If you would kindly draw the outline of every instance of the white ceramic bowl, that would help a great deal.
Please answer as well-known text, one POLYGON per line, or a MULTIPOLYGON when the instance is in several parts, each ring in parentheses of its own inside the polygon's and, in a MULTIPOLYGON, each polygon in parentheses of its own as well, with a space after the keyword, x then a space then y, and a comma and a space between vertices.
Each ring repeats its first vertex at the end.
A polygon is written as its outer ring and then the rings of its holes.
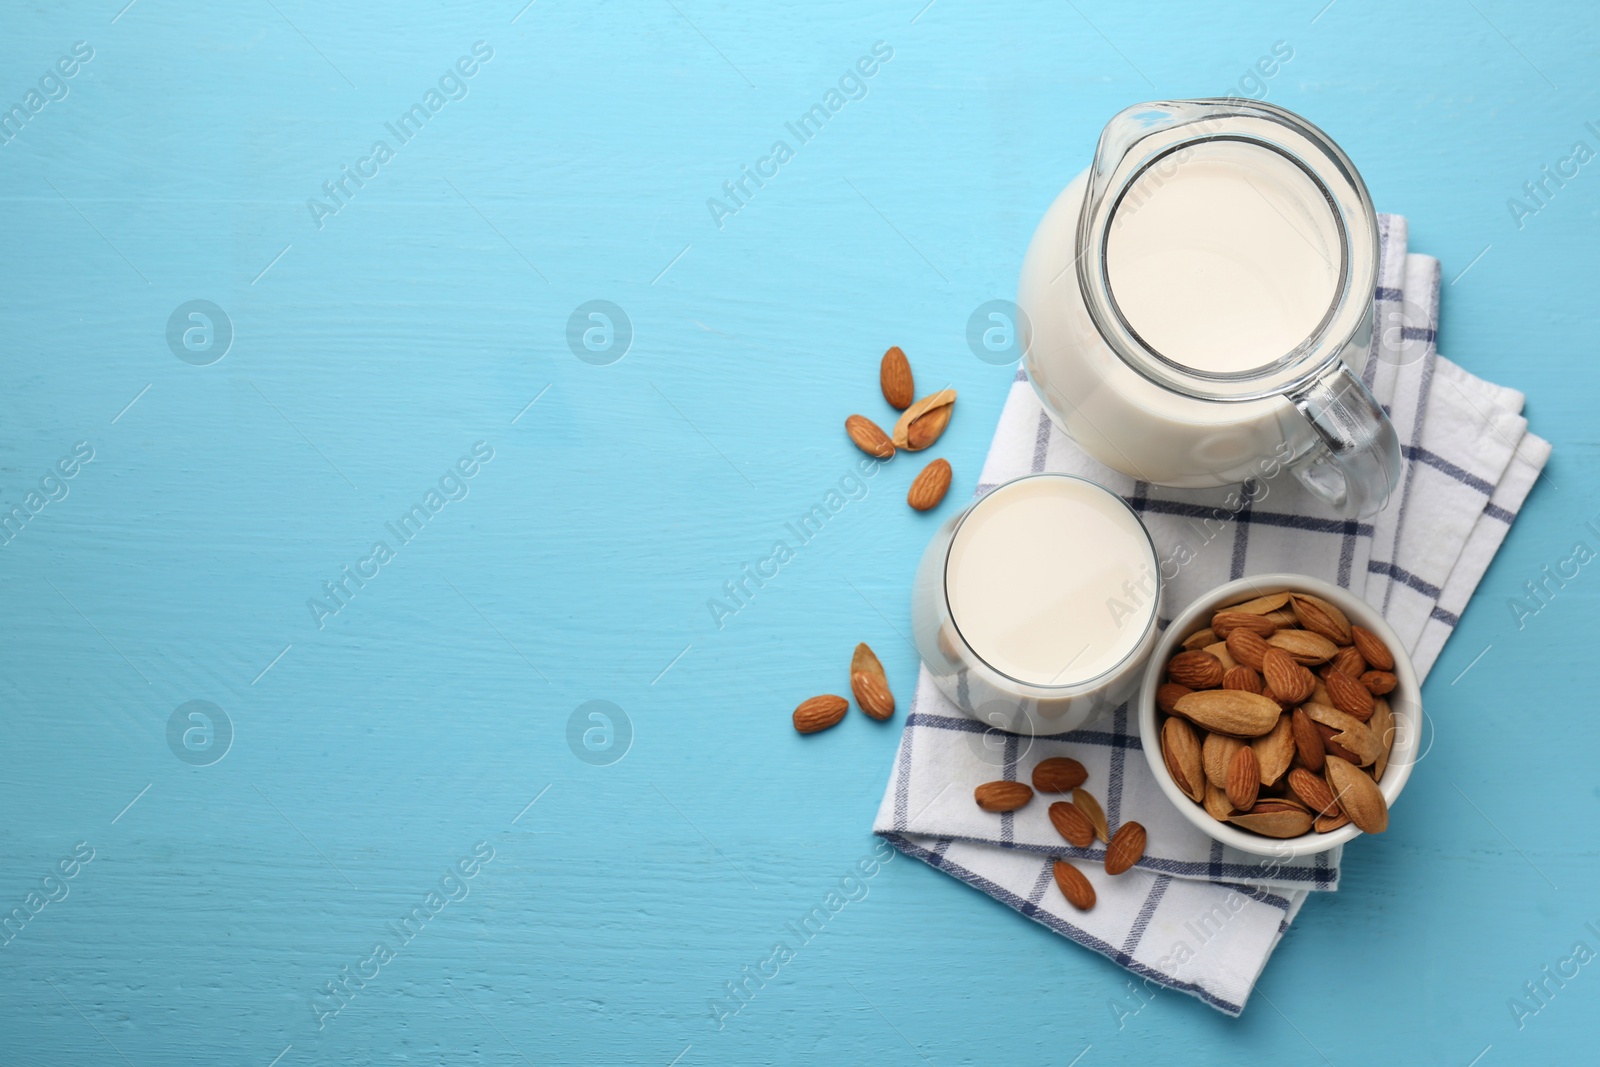
POLYGON ((1395 720, 1395 736, 1390 758, 1378 787, 1391 809, 1405 785, 1418 755, 1423 723, 1419 680, 1395 633, 1379 613, 1351 592, 1321 580, 1294 574, 1266 574, 1240 579, 1217 587, 1186 607, 1162 634, 1147 665, 1137 703, 1139 727, 1144 754, 1160 787, 1185 818, 1207 835, 1227 845, 1249 853, 1286 859, 1326 851, 1357 837, 1360 831, 1350 824, 1328 833, 1311 832, 1288 840, 1270 838, 1218 821, 1181 791, 1168 773, 1161 751, 1159 713, 1155 703, 1155 691, 1162 682, 1166 664, 1187 636, 1203 628, 1217 607, 1284 590, 1312 594, 1338 606, 1350 620, 1377 635, 1394 654, 1397 686, 1387 697, 1395 720))

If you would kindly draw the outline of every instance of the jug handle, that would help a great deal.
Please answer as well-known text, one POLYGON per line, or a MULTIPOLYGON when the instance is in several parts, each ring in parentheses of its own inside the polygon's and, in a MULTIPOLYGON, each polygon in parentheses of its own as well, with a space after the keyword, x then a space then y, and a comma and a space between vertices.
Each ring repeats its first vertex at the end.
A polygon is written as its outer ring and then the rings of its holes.
POLYGON ((1309 490, 1347 518, 1365 518, 1382 510, 1399 480, 1400 450, 1396 430, 1370 391, 1343 361, 1335 361, 1330 369, 1288 396, 1315 432, 1318 444, 1290 468, 1309 490))

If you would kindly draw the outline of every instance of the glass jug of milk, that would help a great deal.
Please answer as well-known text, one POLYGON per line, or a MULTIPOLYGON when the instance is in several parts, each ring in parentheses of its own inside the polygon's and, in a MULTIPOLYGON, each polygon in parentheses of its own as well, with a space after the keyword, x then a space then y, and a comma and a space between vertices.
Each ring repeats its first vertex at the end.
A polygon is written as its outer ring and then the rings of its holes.
POLYGON ((1324 133, 1284 108, 1228 98, 1144 103, 1115 115, 1102 133, 1093 164, 1061 192, 1036 231, 1021 271, 1018 302, 1031 331, 1023 358, 1028 377, 1054 421, 1094 458, 1132 477, 1168 487, 1214 487, 1289 470, 1338 513, 1356 518, 1382 509, 1399 477, 1399 445, 1394 429, 1360 377, 1372 336, 1372 301, 1378 251, 1376 218, 1367 190, 1351 161, 1324 133))

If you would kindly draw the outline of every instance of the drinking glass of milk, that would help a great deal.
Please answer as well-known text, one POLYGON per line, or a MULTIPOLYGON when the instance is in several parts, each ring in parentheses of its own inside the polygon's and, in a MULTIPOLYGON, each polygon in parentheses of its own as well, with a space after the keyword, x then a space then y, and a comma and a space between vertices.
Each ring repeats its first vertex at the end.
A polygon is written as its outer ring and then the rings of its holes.
POLYGON ((1161 585, 1155 549, 1141 521, 1121 498, 1097 484, 1075 476, 1047 473, 1027 476, 999 485, 943 525, 925 552, 914 583, 912 613, 915 643, 934 682, 963 711, 1002 730, 1034 736, 1079 728, 1102 711, 1128 700, 1138 685, 1139 669, 1156 640, 1161 585))
POLYGON ((1383 508, 1399 476, 1399 449, 1395 430, 1360 378, 1370 344, 1378 241, 1375 213, 1363 182, 1349 158, 1321 131, 1293 113, 1265 103, 1228 99, 1143 103, 1118 113, 1104 129, 1092 165, 1060 193, 1036 231, 1021 271, 1018 302, 1032 328, 1024 359, 1028 376, 1053 420, 1095 459, 1133 478, 1169 487, 1214 487, 1270 475, 1284 466, 1341 515, 1367 516, 1383 508))

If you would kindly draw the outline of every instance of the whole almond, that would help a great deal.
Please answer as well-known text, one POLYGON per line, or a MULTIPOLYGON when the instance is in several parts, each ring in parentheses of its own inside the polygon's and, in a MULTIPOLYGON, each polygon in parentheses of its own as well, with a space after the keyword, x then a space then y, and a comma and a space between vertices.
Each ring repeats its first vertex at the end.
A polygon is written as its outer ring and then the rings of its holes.
POLYGON ((1339 709, 1314 703, 1302 705, 1307 715, 1315 722, 1336 731, 1329 739, 1348 751, 1353 757, 1350 761, 1360 766, 1368 766, 1376 760, 1381 751, 1381 744, 1362 720, 1339 709))
POLYGON ((1242 664, 1237 664, 1225 671, 1222 685, 1223 689, 1231 689, 1261 694, 1263 690, 1263 681, 1261 676, 1256 670, 1242 664))
POLYGON ((1280 648, 1270 647, 1263 656, 1262 673, 1266 683, 1277 697, 1291 705, 1302 702, 1312 695, 1317 680, 1306 667, 1296 662, 1289 653, 1280 648))
POLYGON ((1106 817, 1101 806, 1095 797, 1085 789, 1077 788, 1072 791, 1072 804, 1080 809, 1087 816, 1094 828, 1096 837, 1103 843, 1109 843, 1109 831, 1106 817))
POLYGON ((1374 713, 1367 723, 1367 727, 1377 741, 1380 749, 1379 754, 1369 769, 1375 781, 1380 781, 1388 763, 1394 742, 1396 729, 1392 710, 1387 700, 1379 698, 1374 701, 1374 713))
POLYGON ((1059 834, 1069 843, 1078 848, 1087 848, 1095 839, 1095 828, 1088 816, 1080 807, 1065 801, 1059 801, 1051 804, 1047 810, 1047 814, 1052 824, 1059 834))
POLYGON ((1317 833, 1328 833, 1350 823, 1349 817, 1341 811, 1331 816, 1319 816, 1315 818, 1313 825, 1317 833))
POLYGON ((852 690, 858 705, 865 714, 879 721, 886 720, 892 716, 895 709, 894 699, 882 675, 858 671, 851 674, 852 690))
POLYGON ((949 421, 957 395, 954 389, 945 389, 913 402, 902 414, 894 426, 891 436, 895 446, 912 451, 924 449, 933 443, 942 433, 949 421))
POLYGON ((1191 635, 1182 642, 1182 649, 1187 650, 1202 649, 1215 643, 1219 638, 1211 628, 1207 627, 1191 635))
POLYGON ((1333 671, 1323 680, 1330 698, 1335 707, 1363 721, 1369 720, 1373 711, 1373 695, 1366 687, 1354 678, 1340 671, 1333 671))
POLYGON ((928 464, 913 480, 907 494, 907 503, 917 511, 926 511, 935 507, 942 501, 951 485, 952 477, 952 469, 947 459, 939 458, 928 464))
POLYGON ((1371 631, 1354 624, 1351 628, 1353 643, 1369 667, 1383 671, 1392 671, 1395 664, 1393 656, 1383 642, 1371 631))
POLYGON ((1291 717, 1282 714, 1271 732, 1250 742, 1257 756, 1260 780, 1263 787, 1275 786, 1290 766, 1297 750, 1293 735, 1291 717))
POLYGON ((1175 713, 1176 700, 1194 690, 1170 681, 1159 686, 1156 691, 1155 698, 1157 706, 1161 711, 1170 715, 1175 713))
POLYGON ((1381 833, 1387 828, 1388 816, 1387 803, 1378 787, 1370 777, 1345 760, 1329 756, 1325 771, 1340 808, 1363 833, 1381 833))
POLYGON ((903 410, 912 404, 915 396, 913 376, 909 361, 900 347, 892 346, 885 353, 880 364, 880 385, 885 400, 894 408, 903 410))
POLYGON ((886 460, 895 454, 895 446, 887 434, 869 418, 858 414, 852 414, 845 420, 845 428, 852 442, 867 455, 886 460))
POLYGON ((1161 740, 1163 759, 1169 774, 1181 792, 1197 803, 1202 799, 1204 787, 1201 748, 1189 723, 1179 717, 1168 717, 1162 726, 1161 740))
POLYGON ((1290 606, 1305 629, 1329 639, 1338 645, 1350 644, 1352 640, 1351 625, 1345 613, 1335 605, 1321 598, 1305 593, 1291 593, 1290 606))
POLYGON ((817 732, 836 725, 844 716, 850 703, 844 698, 836 695, 817 695, 804 701, 793 711, 793 723, 796 730, 804 734, 817 732))
POLYGON ((1147 836, 1145 828, 1138 821, 1128 821, 1121 825, 1107 846, 1105 853, 1105 871, 1111 875, 1118 875, 1133 867, 1143 855, 1146 845, 1147 836))
POLYGON ((1339 649, 1333 658, 1319 670, 1319 674, 1324 677, 1329 671, 1338 670, 1357 679, 1366 669, 1366 665, 1358 650, 1351 646, 1347 646, 1339 649))
POLYGON ((1226 789, 1230 766, 1237 752, 1247 744, 1242 740, 1222 734, 1208 733, 1204 738, 1201 745, 1201 755, 1204 774, 1207 783, 1217 788, 1226 789))
POLYGON ((1258 670, 1262 669, 1264 653, 1271 647, 1262 636, 1248 630, 1239 629, 1232 632, 1226 641, 1228 651, 1238 663, 1258 670))
POLYGON ((1203 804, 1208 814, 1218 821, 1228 821, 1234 810, 1226 795, 1224 790, 1208 783, 1203 804))
POLYGON ((1095 891, 1085 875, 1073 865, 1063 860, 1056 860, 1053 865, 1053 874, 1055 882, 1065 898, 1071 906, 1080 911, 1087 911, 1094 906, 1096 899, 1095 891))
POLYGON ((1031 777, 1034 789, 1041 793, 1066 793, 1082 784, 1087 779, 1087 771, 1083 764, 1077 760, 1069 757, 1052 757, 1040 761, 1033 769, 1031 777))
POLYGON ((852 656, 851 667, 852 689, 858 704, 866 714, 881 721, 891 717, 895 709, 895 704, 882 664, 868 644, 859 642, 852 656), (858 681, 857 675, 866 675, 865 679, 858 681))
POLYGON ((1275 623, 1261 615, 1227 610, 1216 612, 1210 626, 1219 639, 1224 639, 1236 629, 1247 629, 1263 637, 1268 636, 1278 628, 1275 623))
POLYGON ((985 783, 977 787, 974 792, 975 800, 979 807, 986 811, 998 813, 1014 811, 1026 805, 1033 798, 1034 792, 1028 785, 1019 782, 999 780, 985 783))
POLYGON ((1291 715, 1291 730, 1298 758, 1305 767, 1315 773, 1322 771, 1326 752, 1323 739, 1314 722, 1302 709, 1296 708, 1291 715))
POLYGON ((1340 812, 1333 793, 1322 777, 1303 768, 1297 767, 1290 771, 1287 779, 1289 788, 1316 814, 1326 816, 1334 816, 1340 812))
POLYGON ((1259 794, 1260 780, 1258 764, 1254 750, 1248 746, 1244 746, 1236 753, 1231 762, 1225 791, 1230 802, 1236 809, 1247 810, 1253 807, 1259 794))
POLYGON ((1366 689, 1375 696, 1383 696, 1392 692, 1398 684, 1397 676, 1389 671, 1369 670, 1359 675, 1359 680, 1366 689))
POLYGON ((1282 649, 1303 665, 1317 665, 1330 659, 1338 652, 1338 646, 1329 638, 1308 630, 1279 630, 1266 640, 1268 644, 1282 649))
POLYGON ((1283 839, 1301 836, 1312 828, 1313 819, 1309 812, 1290 807, 1278 807, 1259 803, 1255 810, 1231 816, 1229 822, 1264 836, 1283 839))
POLYGON ((1237 604, 1227 606, 1224 610, 1253 614, 1260 614, 1264 615, 1284 608, 1289 604, 1290 594, 1286 591, 1263 595, 1237 604))
POLYGON ((1270 732, 1283 712, 1278 703, 1262 695, 1232 690, 1208 690, 1191 693, 1179 699, 1175 705, 1177 713, 1206 729, 1239 737, 1256 737, 1270 732))
POLYGON ((1225 670, 1220 660, 1209 652, 1197 650, 1178 653, 1168 662, 1167 673, 1170 681, 1196 690, 1209 689, 1221 686, 1225 670))

